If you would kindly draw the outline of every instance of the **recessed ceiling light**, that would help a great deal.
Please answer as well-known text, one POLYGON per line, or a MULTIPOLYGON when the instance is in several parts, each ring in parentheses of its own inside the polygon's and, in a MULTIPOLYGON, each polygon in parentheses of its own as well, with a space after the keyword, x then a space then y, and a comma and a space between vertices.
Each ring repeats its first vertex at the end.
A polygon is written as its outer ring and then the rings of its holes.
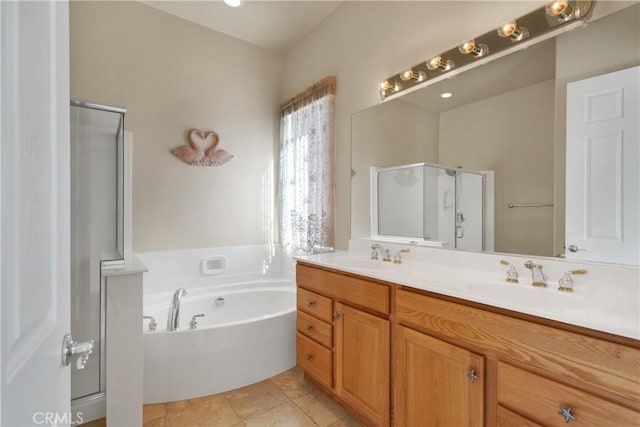
POLYGON ((440 95, 442 99, 443 98, 446 99, 451 97, 453 94, 449 92, 445 92, 440 95))
POLYGON ((244 0, 224 0, 224 3, 231 7, 241 7, 244 2, 244 0))

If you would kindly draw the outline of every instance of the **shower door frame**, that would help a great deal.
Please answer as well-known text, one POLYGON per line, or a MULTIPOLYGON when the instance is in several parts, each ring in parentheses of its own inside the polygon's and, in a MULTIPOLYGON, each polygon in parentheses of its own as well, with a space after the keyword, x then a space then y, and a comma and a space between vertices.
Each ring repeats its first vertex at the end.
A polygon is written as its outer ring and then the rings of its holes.
MULTIPOLYGON (((119 114, 119 122, 117 127, 116 148, 116 175, 117 179, 116 188, 116 199, 121 205, 122 216, 116 212, 116 246, 120 257, 116 259, 101 260, 99 268, 100 322, 100 330, 99 337, 100 341, 98 391, 71 399, 72 411, 84 411, 76 407, 80 406, 85 407, 89 405, 101 405, 96 411, 105 415, 106 411, 106 404, 104 400, 106 395, 106 297, 105 277, 102 273, 103 269, 122 268, 126 262, 127 247, 126 230, 126 216, 127 206, 125 186, 125 172, 127 159, 125 159, 127 141, 124 129, 124 117, 127 111, 125 108, 80 100, 70 99, 70 106, 119 114)), ((73 397, 73 389, 70 393, 73 397)))

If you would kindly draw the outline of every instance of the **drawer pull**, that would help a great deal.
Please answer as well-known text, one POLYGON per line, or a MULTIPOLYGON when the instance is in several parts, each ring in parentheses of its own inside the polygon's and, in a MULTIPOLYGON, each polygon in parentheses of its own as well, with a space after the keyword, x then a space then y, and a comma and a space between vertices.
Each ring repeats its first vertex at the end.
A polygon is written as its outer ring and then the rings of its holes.
POLYGON ((340 313, 336 312, 333 312, 332 316, 333 320, 337 320, 340 319, 341 316, 340 313))
POLYGON ((306 356, 307 361, 312 361, 313 359, 313 355, 309 353, 306 356))
POLYGON ((474 369, 472 369, 468 371, 466 375, 471 381, 472 382, 476 382, 478 379, 478 377, 474 369))
POLYGON ((310 299, 307 302, 307 307, 310 308, 315 305, 315 301, 314 301, 310 299))
POLYGON ((314 329, 313 325, 309 324, 308 324, 306 328, 306 329, 308 332, 312 332, 314 329))
POLYGON ((560 409, 559 414, 563 416, 566 422, 567 423, 568 423, 572 420, 577 420, 577 418, 572 414, 571 413, 571 408, 565 408, 561 406, 560 405, 560 409))

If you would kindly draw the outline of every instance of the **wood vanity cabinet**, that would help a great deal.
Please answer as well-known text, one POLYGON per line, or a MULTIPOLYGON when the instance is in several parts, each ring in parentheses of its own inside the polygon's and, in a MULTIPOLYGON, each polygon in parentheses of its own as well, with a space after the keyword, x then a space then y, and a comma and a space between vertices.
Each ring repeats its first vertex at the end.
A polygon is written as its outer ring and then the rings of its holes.
POLYGON ((393 374, 395 387, 394 399, 395 403, 395 426, 419 426, 423 425, 442 426, 482 426, 484 422, 484 357, 473 353, 465 349, 402 326, 394 328, 394 370, 393 374))
POLYGON ((567 424, 589 426, 640 426, 640 343, 636 340, 612 335, 428 292, 299 263, 297 267, 298 296, 297 361, 309 377, 370 424, 385 426, 392 424, 399 427, 474 426, 563 426, 567 424))
POLYGON ((563 413, 570 413, 568 422, 578 425, 601 426, 640 426, 640 349, 637 342, 538 319, 523 315, 510 315, 505 311, 479 308, 478 304, 464 303, 400 287, 396 292, 396 317, 399 324, 394 331, 394 355, 397 365, 394 371, 394 407, 397 425, 437 425, 560 426, 568 423, 563 413), (475 382, 459 383, 465 370, 475 369, 479 379, 475 382), (485 376, 484 391, 474 393, 473 388, 485 376), (428 379, 428 384, 416 384, 415 374, 428 379), (441 393, 448 396, 458 393, 460 397, 447 403, 441 393), (441 392, 427 388, 441 389, 441 381, 448 381, 450 385, 441 392), (438 399, 435 404, 426 403, 425 399, 438 399), (483 394, 485 404, 478 406, 483 394), (436 406, 427 412, 425 406, 436 406))
POLYGON ((390 384, 390 286, 385 284, 298 263, 296 273, 297 289, 297 363, 309 377, 324 387, 339 400, 373 425, 389 426, 390 384))

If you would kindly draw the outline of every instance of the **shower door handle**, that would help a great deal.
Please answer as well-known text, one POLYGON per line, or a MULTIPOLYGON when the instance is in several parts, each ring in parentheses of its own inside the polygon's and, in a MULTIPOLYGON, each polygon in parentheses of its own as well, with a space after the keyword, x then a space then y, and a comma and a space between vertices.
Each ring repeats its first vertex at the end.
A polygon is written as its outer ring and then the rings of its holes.
POLYGON ((76 366, 78 370, 83 370, 94 348, 94 340, 86 342, 78 343, 74 341, 71 334, 66 334, 63 339, 62 354, 62 360, 63 366, 69 366, 73 355, 78 355, 78 358, 76 362, 76 366))

